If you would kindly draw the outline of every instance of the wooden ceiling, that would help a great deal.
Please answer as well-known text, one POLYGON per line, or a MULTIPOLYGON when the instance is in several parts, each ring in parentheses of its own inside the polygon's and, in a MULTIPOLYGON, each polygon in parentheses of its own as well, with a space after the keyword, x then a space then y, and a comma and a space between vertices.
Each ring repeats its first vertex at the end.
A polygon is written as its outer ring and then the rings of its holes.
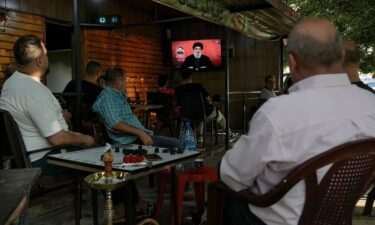
POLYGON ((299 16, 293 9, 282 3, 282 0, 152 0, 152 1, 194 16, 217 24, 225 26, 243 33, 248 36, 249 36, 261 39, 275 39, 286 36, 298 20, 299 16))

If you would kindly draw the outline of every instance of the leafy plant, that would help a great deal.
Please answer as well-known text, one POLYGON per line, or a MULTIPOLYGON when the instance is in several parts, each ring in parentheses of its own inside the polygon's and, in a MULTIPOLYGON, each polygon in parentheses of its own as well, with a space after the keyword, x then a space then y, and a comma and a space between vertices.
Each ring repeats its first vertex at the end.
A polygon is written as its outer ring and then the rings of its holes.
POLYGON ((326 18, 333 22, 337 27, 339 31, 343 34, 344 39, 348 39, 355 42, 361 52, 362 56, 361 72, 366 73, 375 73, 375 0, 318 0, 320 1, 312 0, 284 0, 283 2, 287 4, 299 12, 302 18, 315 17, 326 18))

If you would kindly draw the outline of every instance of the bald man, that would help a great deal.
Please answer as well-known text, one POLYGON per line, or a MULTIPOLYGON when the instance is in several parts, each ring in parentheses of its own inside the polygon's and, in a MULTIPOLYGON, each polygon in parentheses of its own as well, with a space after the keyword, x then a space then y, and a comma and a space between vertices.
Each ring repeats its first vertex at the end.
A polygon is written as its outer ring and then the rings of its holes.
MULTIPOLYGON (((248 189, 255 193, 259 194, 267 192, 296 167, 310 158, 344 143, 375 136, 375 99, 373 94, 356 86, 351 84, 346 74, 342 73, 343 53, 341 38, 335 27, 329 21, 320 19, 309 19, 301 22, 292 29, 288 39, 288 55, 290 71, 294 84, 289 89, 289 95, 283 95, 270 99, 257 111, 252 120, 248 134, 241 137, 231 150, 227 151, 222 160, 220 167, 220 172, 223 182, 236 191, 248 189)), ((262 208, 231 200, 226 205, 224 225, 256 224, 278 225, 283 224, 294 225, 298 224, 305 200, 305 187, 302 181, 294 186, 281 200, 270 207, 262 208)), ((318 177, 322 176, 327 170, 318 170, 318 177)))
POLYGON ((361 88, 362 88, 371 92, 375 95, 375 91, 373 89, 362 82, 359 77, 359 67, 361 63, 361 58, 360 53, 356 45, 353 41, 352 41, 347 40, 343 41, 343 47, 345 51, 345 56, 344 60, 343 67, 349 78, 352 84, 354 84, 361 88))

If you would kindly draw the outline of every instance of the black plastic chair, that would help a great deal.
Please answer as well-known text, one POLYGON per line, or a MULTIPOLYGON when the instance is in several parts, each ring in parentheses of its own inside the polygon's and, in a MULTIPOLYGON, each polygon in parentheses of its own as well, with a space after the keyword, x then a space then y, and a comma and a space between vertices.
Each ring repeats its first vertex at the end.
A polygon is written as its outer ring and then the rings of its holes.
MULTIPOLYGON (((195 123, 203 122, 203 147, 205 147, 206 141, 206 134, 207 130, 206 123, 210 121, 207 121, 206 110, 206 109, 203 97, 200 93, 192 92, 184 92, 180 94, 179 103, 181 107, 181 113, 180 126, 182 125, 182 121, 190 121, 195 127, 195 123)), ((216 119, 213 120, 215 127, 215 143, 217 143, 217 128, 216 119)))
POLYGON ((147 92, 147 100, 148 104, 161 105, 163 105, 163 107, 159 109, 154 109, 149 111, 151 112, 155 112, 157 114, 157 118, 163 125, 163 127, 168 127, 170 131, 171 135, 171 137, 175 137, 176 135, 175 129, 176 125, 176 120, 174 112, 174 100, 172 96, 164 93, 158 92, 147 92))
MULTIPOLYGON (((1 134, 0 138, 1 144, 1 154, 4 155, 3 159, 12 161, 10 162, 11 168, 31 168, 32 166, 29 155, 32 153, 45 151, 49 150, 70 149, 78 149, 82 147, 78 146, 69 145, 50 147, 31 151, 27 151, 20 131, 18 125, 9 112, 5 110, 0 109, 0 126, 1 134)), ((43 183, 44 180, 48 180, 48 176, 41 176, 38 182, 39 189, 45 192, 45 183, 43 183)), ((26 213, 23 213, 20 219, 20 224, 24 224, 26 219, 26 213)), ((57 188, 62 187, 54 185, 50 190, 54 190, 57 188)), ((63 185, 72 184, 73 181, 68 183, 64 181, 63 185)))

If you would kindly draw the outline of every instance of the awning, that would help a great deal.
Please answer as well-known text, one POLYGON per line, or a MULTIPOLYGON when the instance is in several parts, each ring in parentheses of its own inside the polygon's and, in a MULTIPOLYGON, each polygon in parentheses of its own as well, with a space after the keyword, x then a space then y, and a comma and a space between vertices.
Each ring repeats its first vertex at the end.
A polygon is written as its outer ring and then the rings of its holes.
POLYGON ((286 36, 294 25, 299 20, 299 15, 291 8, 284 4, 279 0, 153 0, 153 1, 205 20, 214 23, 221 25, 240 32, 248 36, 261 39, 271 40, 286 36))

